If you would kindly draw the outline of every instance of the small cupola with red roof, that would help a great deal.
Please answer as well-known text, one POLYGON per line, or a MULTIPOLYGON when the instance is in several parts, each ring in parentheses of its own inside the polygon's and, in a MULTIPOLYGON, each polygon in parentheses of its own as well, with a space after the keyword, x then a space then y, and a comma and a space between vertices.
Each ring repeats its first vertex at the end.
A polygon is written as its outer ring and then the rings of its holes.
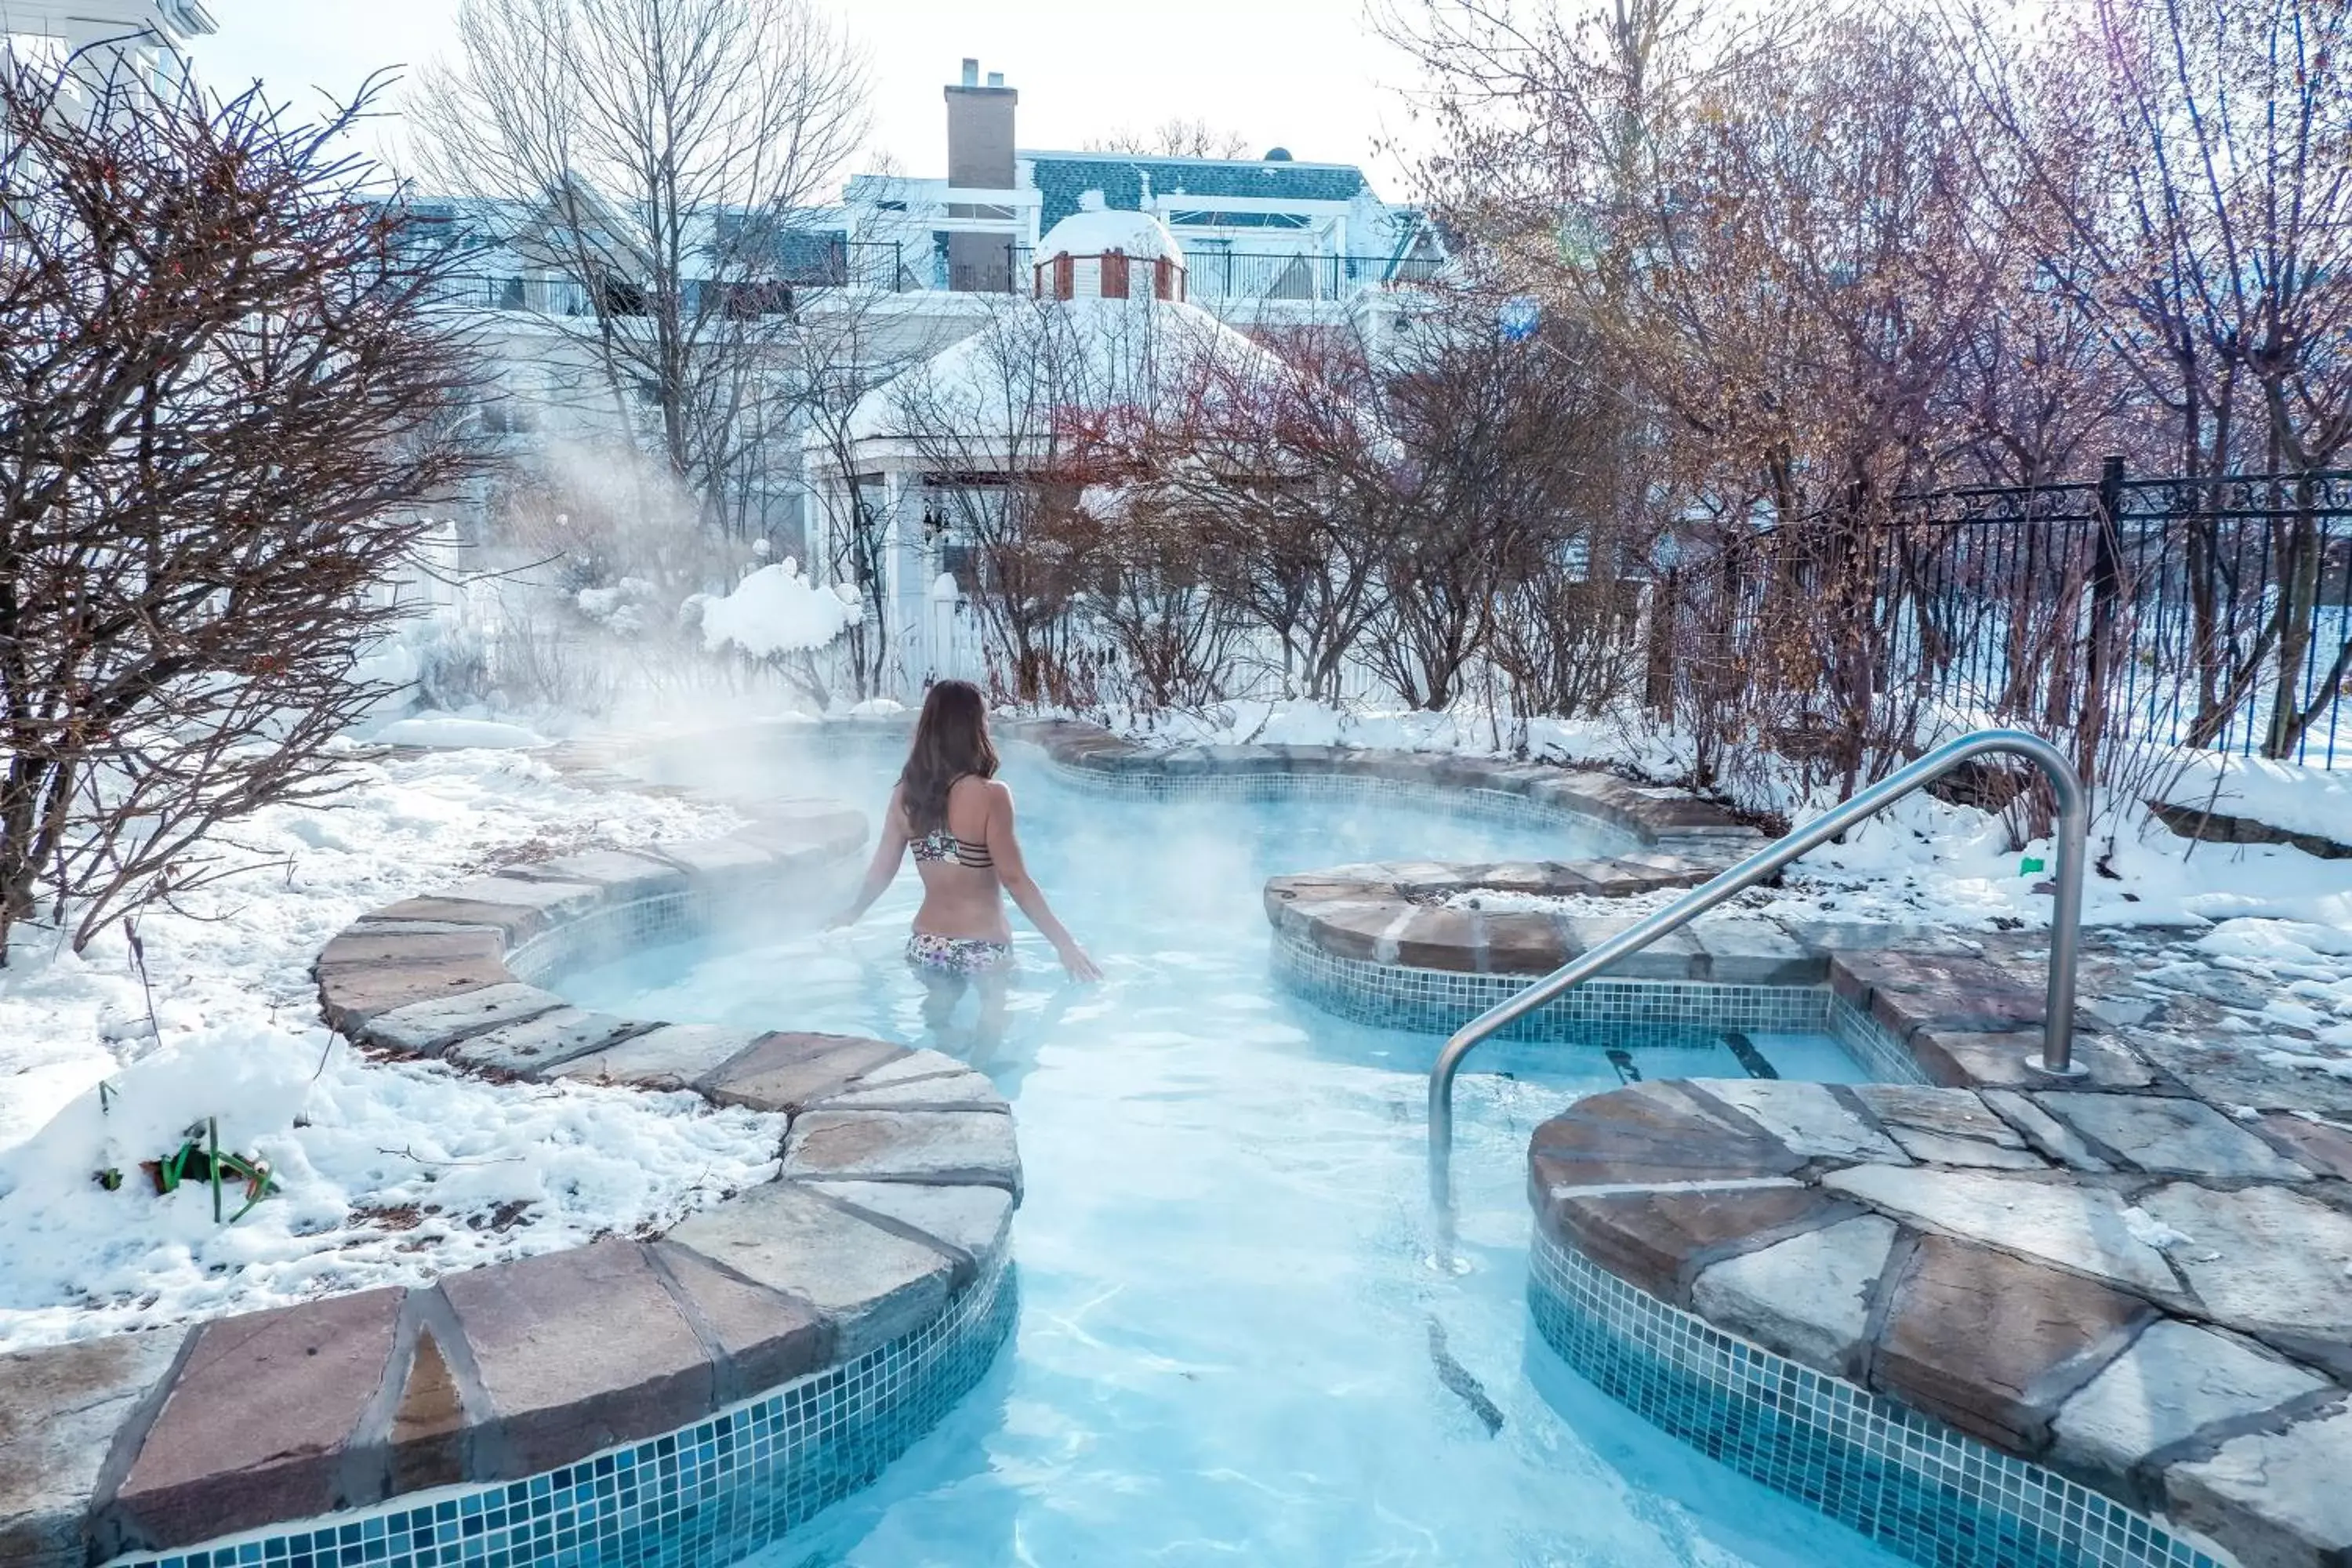
POLYGON ((1169 228, 1154 214, 1109 208, 1101 191, 1083 193, 1079 209, 1053 226, 1040 241, 1034 273, 1034 292, 1038 299, 1110 299, 1181 300, 1186 297, 1183 255, 1169 228))

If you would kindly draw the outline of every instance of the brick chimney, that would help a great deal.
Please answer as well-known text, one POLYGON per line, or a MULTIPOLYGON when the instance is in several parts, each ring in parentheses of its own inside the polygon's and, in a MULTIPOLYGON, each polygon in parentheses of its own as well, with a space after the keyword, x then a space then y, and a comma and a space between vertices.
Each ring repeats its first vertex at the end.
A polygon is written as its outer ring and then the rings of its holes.
MULTIPOLYGON (((1002 73, 992 73, 982 86, 979 60, 966 58, 961 63, 961 82, 944 88, 948 114, 948 181, 952 187, 1009 191, 1015 180, 1014 120, 1018 90, 1003 86, 1002 73)), ((959 290, 1003 291, 1011 286, 1013 235, 951 232, 949 237, 950 287, 959 290)))
POLYGON ((978 59, 967 58, 962 63, 961 81, 944 89, 948 109, 948 176, 950 185, 970 188, 1010 189, 1014 176, 1014 115, 1018 90, 1002 85, 1002 73, 992 73, 987 86, 981 85, 978 59))

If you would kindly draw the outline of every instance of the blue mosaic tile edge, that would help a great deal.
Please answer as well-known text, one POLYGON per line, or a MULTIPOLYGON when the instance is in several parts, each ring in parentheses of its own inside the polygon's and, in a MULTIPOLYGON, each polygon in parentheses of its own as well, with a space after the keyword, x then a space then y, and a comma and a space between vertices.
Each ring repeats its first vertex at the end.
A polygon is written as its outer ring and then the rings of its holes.
POLYGON ((1012 1331, 1018 1312, 1015 1271, 1005 1264, 975 1282, 935 1321, 851 1362, 802 1377, 671 1434, 622 1446, 559 1468, 512 1482, 443 1489, 297 1524, 282 1524, 195 1549, 119 1556, 110 1568, 722 1568, 798 1529, 821 1510, 868 1484, 978 1384, 1012 1331))
MULTIPOLYGON (((1757 1033, 1820 1033, 1828 1030, 1827 988, 1604 978, 1593 979, 1502 1030, 1499 1038, 1614 1046, 1620 1035, 1635 1035, 1644 1044, 1714 1044, 1726 1029, 1757 1033)), ((1273 972, 1286 990, 1328 1013, 1379 1027, 1446 1035, 1531 984, 1528 976, 1484 974, 1385 964, 1330 954, 1294 933, 1276 930, 1272 936, 1273 972)))
POLYGON ((1900 1404, 1738 1339, 1619 1279, 1538 1228, 1528 1294, 1541 1338, 1579 1373, 1642 1416, 1733 1469, 1820 1510, 1914 1563, 1942 1568, 2222 1568, 2222 1564, 2157 1522, 2044 1468, 1999 1453, 1900 1404))

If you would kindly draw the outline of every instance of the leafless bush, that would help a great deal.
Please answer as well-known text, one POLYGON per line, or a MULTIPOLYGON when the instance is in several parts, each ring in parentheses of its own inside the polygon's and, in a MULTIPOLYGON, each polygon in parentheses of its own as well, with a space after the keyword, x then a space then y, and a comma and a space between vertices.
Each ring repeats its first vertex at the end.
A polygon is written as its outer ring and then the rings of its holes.
POLYGON ((340 784, 329 742, 384 694, 354 677, 354 665, 404 612, 373 588, 411 561, 429 526, 418 508, 472 471, 452 410, 469 399, 469 360, 428 309, 437 262, 404 254, 366 165, 337 150, 370 95, 317 126, 292 123, 256 92, 216 104, 121 80, 68 87, 58 76, 19 63, 0 75, 0 710, 7 758, 0 795, 0 954, 15 927, 47 911, 81 947, 121 908, 191 888, 237 868, 207 842, 216 828, 265 805, 331 795, 340 784))
POLYGON ((1078 603, 1081 612, 1115 648, 1130 690, 1132 707, 1147 713, 1171 709, 1199 711, 1228 696, 1236 667, 1239 619, 1211 584, 1206 541, 1191 528, 1181 508, 1154 488, 1139 486, 1082 499, 1078 521, 1094 535, 1078 603))

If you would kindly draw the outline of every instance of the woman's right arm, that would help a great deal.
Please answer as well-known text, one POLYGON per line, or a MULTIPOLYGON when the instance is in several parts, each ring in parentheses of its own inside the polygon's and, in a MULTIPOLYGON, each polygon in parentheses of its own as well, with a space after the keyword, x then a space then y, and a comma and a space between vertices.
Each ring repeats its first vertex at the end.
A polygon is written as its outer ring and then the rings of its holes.
POLYGON ((1103 979, 1102 971, 1054 915, 1039 886, 1027 872, 1015 831, 1012 795, 1006 787, 992 781, 989 784, 990 808, 986 830, 987 845, 1001 884, 1024 915, 1052 942, 1066 972, 1076 980, 1087 983, 1103 979))
POLYGON ((836 929, 856 923, 895 879, 911 837, 898 789, 894 789, 886 811, 876 850, 857 895, 850 906, 827 922, 827 929, 836 929))

